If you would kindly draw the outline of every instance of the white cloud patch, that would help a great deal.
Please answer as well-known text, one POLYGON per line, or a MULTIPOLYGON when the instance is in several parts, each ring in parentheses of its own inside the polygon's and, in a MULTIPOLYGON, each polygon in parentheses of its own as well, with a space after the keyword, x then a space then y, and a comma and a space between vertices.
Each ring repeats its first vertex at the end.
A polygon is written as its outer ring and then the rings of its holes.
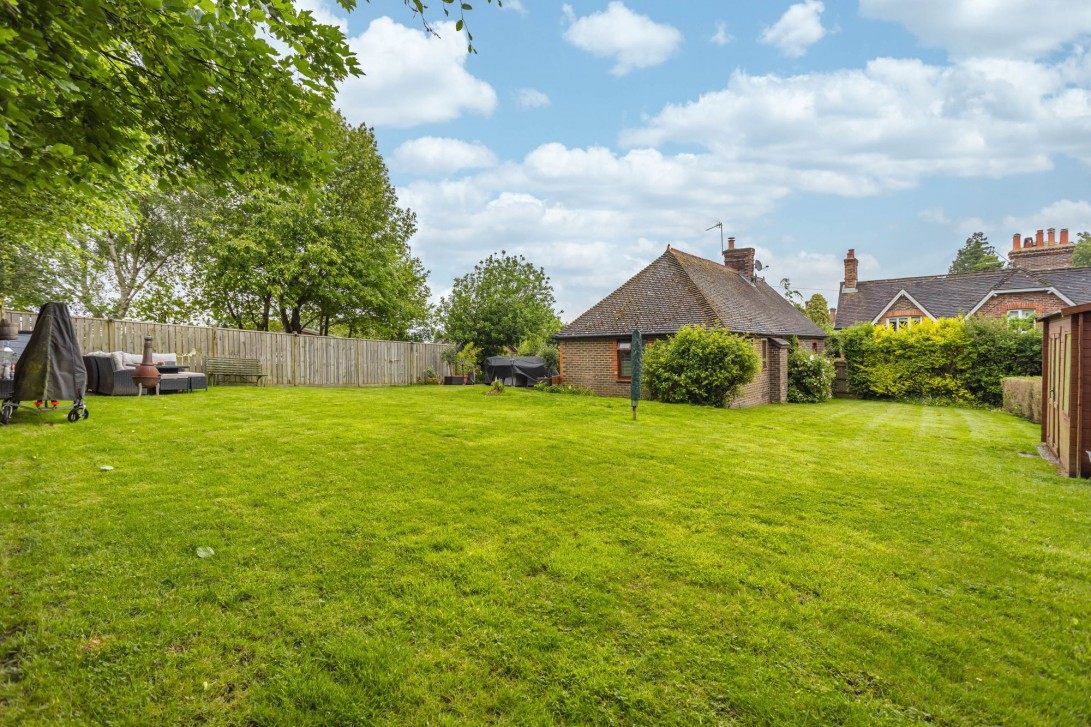
POLYGON ((1036 58, 1057 50, 1091 33, 1091 4, 1081 0, 912 0, 860 0, 860 12, 866 17, 900 23, 927 45, 943 48, 956 57, 983 56, 991 57, 1036 58))
POLYGON ((875 59, 863 69, 794 76, 733 74, 726 89, 709 93, 688 104, 669 105, 639 128, 622 132, 622 144, 632 147, 657 146, 668 142, 700 146, 727 162, 750 162, 795 169, 797 190, 857 196, 913 187, 924 177, 936 175, 994 177, 1052 169, 1052 156, 1064 154, 1091 164, 1091 136, 1087 132, 1087 119, 1091 117, 1091 92, 1069 85, 1061 68, 1023 61, 977 59, 947 67, 930 66, 918 60, 875 59))
POLYGON ((434 25, 439 37, 406 27, 386 17, 373 20, 364 33, 349 41, 367 75, 346 80, 339 90, 337 105, 351 122, 381 127, 405 127, 454 120, 466 112, 490 116, 497 104, 497 94, 489 84, 473 76, 464 68, 467 58, 465 37, 452 22, 439 22, 434 25))
POLYGON ((785 56, 796 58, 803 56, 811 46, 826 35, 826 31, 821 22, 821 15, 825 8, 823 3, 818 0, 805 0, 804 2, 792 5, 774 25, 766 28, 760 37, 760 42, 778 47, 785 56))
POLYGON ((710 42, 715 45, 722 46, 727 45, 734 41, 734 37, 728 32, 726 23, 722 21, 718 21, 716 24, 716 31, 710 39, 710 42))
POLYGON ((495 154, 481 143, 470 143, 455 139, 426 136, 405 142, 396 149, 391 157, 392 168, 399 171, 423 174, 444 175, 467 169, 476 169, 493 167, 498 163, 495 154))
POLYGON ((548 107, 551 103, 550 98, 544 93, 536 89, 528 88, 516 90, 516 102, 520 108, 525 109, 543 108, 548 107))
POLYGON ((1091 203, 1086 200, 1071 200, 1065 199, 1056 202, 1028 215, 1005 217, 996 233, 1006 235, 1006 246, 1004 242, 1005 237, 1000 237, 1001 243, 993 243, 999 249, 1007 249, 1011 244, 1011 238, 1016 232, 1024 236, 1033 236, 1038 229, 1046 229, 1053 227, 1059 229, 1068 228, 1070 242, 1075 242, 1080 231, 1091 231, 1091 203))
POLYGON ((635 14, 621 2, 615 1, 610 3, 605 11, 578 18, 570 5, 563 5, 563 14, 570 24, 564 33, 564 39, 572 45, 599 57, 614 59, 615 64, 610 72, 616 76, 623 76, 635 69, 656 66, 666 61, 682 41, 682 33, 670 25, 656 23, 646 16, 635 14))
POLYGON ((514 11, 521 15, 527 15, 528 11, 520 0, 505 0, 505 1, 502 7, 505 10, 514 11))

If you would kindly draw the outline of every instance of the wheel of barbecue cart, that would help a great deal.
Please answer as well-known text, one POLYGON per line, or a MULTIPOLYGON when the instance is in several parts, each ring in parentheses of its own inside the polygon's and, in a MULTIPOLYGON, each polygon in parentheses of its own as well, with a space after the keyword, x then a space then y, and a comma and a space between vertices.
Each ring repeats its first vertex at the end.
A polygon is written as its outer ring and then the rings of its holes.
POLYGON ((74 423, 78 421, 80 417, 79 411, 77 409, 73 409, 68 412, 67 418, 69 422, 74 423))
POLYGON ((84 420, 88 419, 89 415, 89 411, 85 406, 82 411, 82 417, 84 420))
POLYGON ((12 412, 12 407, 5 403, 0 411, 0 425, 7 425, 10 421, 11 416, 12 412))

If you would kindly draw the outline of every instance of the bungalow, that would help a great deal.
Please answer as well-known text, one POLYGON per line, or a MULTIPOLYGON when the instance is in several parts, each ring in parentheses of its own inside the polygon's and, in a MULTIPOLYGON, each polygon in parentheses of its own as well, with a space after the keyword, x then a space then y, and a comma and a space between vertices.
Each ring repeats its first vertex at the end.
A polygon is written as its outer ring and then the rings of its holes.
POLYGON ((636 328, 649 340, 673 335, 684 325, 724 326, 730 331, 750 336, 763 364, 757 377, 744 390, 733 406, 749 406, 786 401, 788 339, 794 336, 808 349, 819 353, 824 347, 825 333, 754 272, 754 248, 736 248, 732 237, 722 264, 667 247, 665 253, 558 333, 562 373, 565 383, 587 387, 602 396, 629 397, 631 332, 636 328))

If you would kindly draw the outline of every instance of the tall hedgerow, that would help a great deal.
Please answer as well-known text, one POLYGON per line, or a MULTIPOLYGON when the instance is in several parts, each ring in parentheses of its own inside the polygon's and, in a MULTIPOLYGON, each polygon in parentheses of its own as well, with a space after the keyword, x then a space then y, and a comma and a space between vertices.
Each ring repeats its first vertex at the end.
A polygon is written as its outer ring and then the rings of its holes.
POLYGON ((1009 326, 1005 321, 954 318, 925 321, 895 330, 889 327, 861 324, 837 333, 830 341, 830 350, 846 359, 850 389, 859 396, 932 401, 961 404, 978 403, 997 406, 1002 402, 1001 379, 1007 376, 1031 376, 1041 374, 1041 332, 1009 326))
POLYGON ((674 336, 647 347, 643 360, 644 382, 652 398, 666 403, 688 403, 720 407, 728 405, 740 392, 742 387, 753 380, 760 367, 760 360, 749 338, 733 334, 722 328, 707 328, 702 325, 682 326, 674 336))

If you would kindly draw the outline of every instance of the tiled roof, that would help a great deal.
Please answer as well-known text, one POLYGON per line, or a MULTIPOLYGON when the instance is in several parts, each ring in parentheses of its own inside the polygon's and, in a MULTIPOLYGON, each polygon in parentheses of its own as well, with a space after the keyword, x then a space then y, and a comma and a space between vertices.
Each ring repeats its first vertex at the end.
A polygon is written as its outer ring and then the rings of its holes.
POLYGON ((1091 268, 1073 268, 1031 271, 1015 267, 999 271, 865 281, 858 281, 855 293, 846 293, 842 287, 838 302, 836 326, 839 330, 861 322, 872 322, 903 289, 934 317, 951 317, 971 312, 991 291, 1034 290, 1054 288, 1076 303, 1091 302, 1091 268))
POLYGON ((644 335, 670 335, 686 324, 723 325, 733 332, 777 336, 823 337, 825 333, 760 278, 750 284, 734 270, 721 264, 668 248, 660 257, 557 334, 558 338, 625 336, 637 328, 644 335))

